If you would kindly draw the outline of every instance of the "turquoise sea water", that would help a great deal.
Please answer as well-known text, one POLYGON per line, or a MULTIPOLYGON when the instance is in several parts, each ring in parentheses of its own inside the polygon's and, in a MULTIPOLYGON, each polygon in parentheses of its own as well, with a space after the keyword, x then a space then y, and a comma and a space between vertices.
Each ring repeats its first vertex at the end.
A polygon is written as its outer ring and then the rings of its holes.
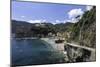
POLYGON ((61 63, 66 62, 64 60, 64 56, 62 52, 61 51, 57 51, 54 49, 53 48, 50 44, 47 44, 42 41, 38 39, 26 39, 28 40, 22 39, 12 39, 11 42, 11 64, 16 66, 27 65, 35 65, 46 64, 50 64, 61 63))

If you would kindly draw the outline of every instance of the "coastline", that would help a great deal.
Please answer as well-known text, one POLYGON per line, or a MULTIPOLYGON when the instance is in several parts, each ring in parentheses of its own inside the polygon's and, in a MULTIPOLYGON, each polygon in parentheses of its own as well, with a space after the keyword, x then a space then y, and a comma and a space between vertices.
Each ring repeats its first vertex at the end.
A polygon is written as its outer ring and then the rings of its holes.
POLYGON ((64 51, 64 43, 61 43, 57 44, 56 45, 55 40, 57 40, 57 38, 39 38, 42 40, 48 43, 49 45, 50 43, 53 48, 54 49, 60 51, 64 51))
POLYGON ((53 38, 49 37, 43 38, 31 37, 27 37, 19 38, 11 37, 11 39, 15 39, 19 40, 23 39, 21 40, 26 39, 24 40, 31 39, 39 39, 43 41, 45 42, 43 43, 50 44, 53 49, 59 51, 64 51, 64 43, 58 43, 60 44, 56 43, 55 44, 55 40, 59 39, 57 38, 53 38))

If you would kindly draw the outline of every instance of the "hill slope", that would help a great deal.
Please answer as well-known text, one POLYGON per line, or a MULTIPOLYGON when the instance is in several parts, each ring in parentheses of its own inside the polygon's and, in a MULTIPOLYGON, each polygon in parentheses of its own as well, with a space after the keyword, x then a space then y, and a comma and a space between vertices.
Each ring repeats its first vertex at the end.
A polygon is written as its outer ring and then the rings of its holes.
POLYGON ((70 36, 70 41, 78 42, 80 45, 91 47, 95 48, 96 46, 96 7, 92 7, 94 8, 89 11, 85 12, 85 13, 81 19, 80 18, 79 22, 75 23, 71 29, 71 35, 70 33, 71 38, 70 36))

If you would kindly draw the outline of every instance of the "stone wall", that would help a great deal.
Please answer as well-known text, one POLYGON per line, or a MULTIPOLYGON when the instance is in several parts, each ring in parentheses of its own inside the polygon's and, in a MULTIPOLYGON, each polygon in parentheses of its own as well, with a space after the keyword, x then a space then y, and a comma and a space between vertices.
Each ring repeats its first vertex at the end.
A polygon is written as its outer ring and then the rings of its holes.
POLYGON ((72 63, 77 62, 86 62, 95 61, 96 59, 95 55, 96 55, 95 51, 91 51, 81 48, 68 45, 65 45, 64 48, 65 52, 66 50, 66 55, 68 58, 68 62, 74 62, 72 63))

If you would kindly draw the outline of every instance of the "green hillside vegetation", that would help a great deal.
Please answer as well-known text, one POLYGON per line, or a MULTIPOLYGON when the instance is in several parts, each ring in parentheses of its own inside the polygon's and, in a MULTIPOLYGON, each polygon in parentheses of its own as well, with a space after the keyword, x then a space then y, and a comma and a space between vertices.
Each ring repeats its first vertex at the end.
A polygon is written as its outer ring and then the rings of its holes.
POLYGON ((80 18, 79 22, 75 23, 70 29, 71 34, 70 35, 69 41, 72 42, 76 42, 80 44, 81 45, 95 48, 96 46, 96 7, 92 7, 94 8, 89 11, 85 12, 81 19, 80 18))
POLYGON ((12 26, 11 29, 12 29, 11 33, 12 31, 13 35, 14 33, 16 38, 18 38, 22 37, 20 38, 25 37, 48 37, 48 34, 51 33, 55 35, 59 32, 59 33, 63 33, 68 30, 68 26, 69 27, 74 23, 65 22, 67 23, 61 23, 53 25, 52 23, 45 23, 47 22, 42 23, 38 24, 40 23, 34 23, 32 24, 24 21, 20 21, 12 20, 12 24, 11 22, 12 26))

